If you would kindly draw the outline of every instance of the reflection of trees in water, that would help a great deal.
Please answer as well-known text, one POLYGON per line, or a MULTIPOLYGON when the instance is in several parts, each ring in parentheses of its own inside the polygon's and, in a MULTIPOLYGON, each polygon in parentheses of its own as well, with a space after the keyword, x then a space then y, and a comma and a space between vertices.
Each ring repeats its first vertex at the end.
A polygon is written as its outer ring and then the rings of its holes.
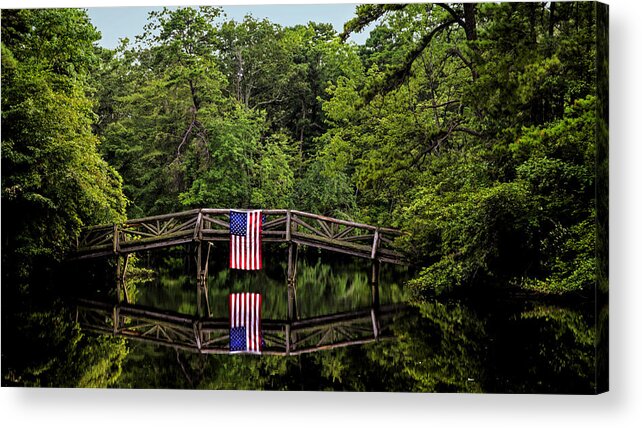
POLYGON ((505 341, 505 352, 496 356, 494 366, 499 369, 495 381, 489 384, 489 389, 496 392, 567 393, 588 393, 594 391, 595 385, 594 373, 595 341, 594 320, 589 312, 546 304, 533 304, 528 308, 515 314, 510 323, 511 330, 503 329, 494 331, 495 341, 505 341))
POLYGON ((396 366, 411 379, 412 390, 444 392, 449 391, 457 392, 590 393, 593 388, 593 367, 594 333, 590 323, 581 311, 543 303, 490 305, 486 303, 468 306, 460 303, 428 302, 419 307, 421 316, 408 317, 396 325, 398 344, 393 350, 382 348, 381 353, 387 365, 396 366))
MULTIPOLYGON (((289 357, 261 356, 199 355, 107 336, 99 336, 80 331, 70 322, 72 318, 61 308, 45 313, 35 313, 24 320, 23 337, 7 338, 7 343, 20 343, 23 351, 14 355, 39 356, 22 362, 13 361, 11 366, 20 368, 20 379, 11 379, 11 372, 4 377, 5 384, 73 386, 104 386, 156 388, 388 391, 485 392, 591 392, 593 387, 594 323, 587 311, 542 303, 465 303, 454 301, 431 301, 423 304, 395 319, 393 326, 396 340, 289 357), (41 336, 47 339, 43 350, 41 336), (119 377, 119 365, 122 360, 122 373, 119 377)), ((298 274, 300 307, 309 306, 308 312, 331 313, 336 310, 333 301, 347 311, 354 302, 362 307, 369 304, 368 264, 300 257, 298 274)), ((283 264, 252 276, 223 269, 210 277, 210 297, 216 313, 223 316, 227 311, 227 294, 231 291, 251 290, 263 292, 272 304, 264 308, 270 317, 284 318, 287 297, 283 264)), ((160 280, 158 300, 187 297, 177 309, 182 310, 194 304, 194 287, 190 277, 181 278, 168 275, 160 280)), ((402 301, 402 288, 394 282, 399 280, 399 272, 383 268, 381 282, 382 301, 402 301)), ((142 296, 145 287, 155 287, 148 283, 139 285, 142 296)))
MULTIPOLYGON (((370 306, 370 261, 347 259, 337 256, 320 256, 313 251, 306 253, 301 250, 297 265, 297 304, 299 311, 299 316, 308 317, 363 308, 370 306)), ((210 307, 213 316, 226 316, 228 312, 227 297, 232 292, 258 292, 264 296, 263 314, 265 318, 285 318, 287 306, 287 290, 286 286, 287 256, 284 250, 263 254, 271 259, 264 270, 252 272, 248 271, 241 272, 228 269, 219 259, 212 258, 208 282, 210 307)), ((192 275, 181 272, 170 257, 157 267, 158 281, 154 284, 147 284, 140 286, 140 299, 136 302, 152 307, 173 310, 187 314, 196 314, 196 286, 192 275)), ((401 282, 406 275, 404 269, 396 266, 383 265, 381 269, 380 284, 380 297, 382 304, 403 301, 401 282)))
POLYGON ((29 313, 23 312, 15 314, 11 320, 14 325, 12 329, 3 331, 3 345, 12 347, 12 353, 3 353, 3 386, 58 387, 94 387, 103 388, 113 385, 121 374, 121 365, 127 354, 125 338, 108 336, 88 335, 82 332, 72 320, 72 313, 59 302, 36 308, 32 307, 29 313))
POLYGON ((590 393, 593 387, 592 366, 594 335, 591 324, 580 311, 541 303, 484 306, 463 304, 459 302, 427 302, 397 318, 393 327, 398 340, 319 352, 292 357, 254 356, 200 355, 132 343, 132 352, 125 364, 124 372, 119 385, 131 387, 154 387, 226 389, 393 391, 456 392, 560 392, 590 393))
POLYGON ((484 324, 470 308, 456 303, 427 302, 419 306, 419 311, 396 325, 396 332, 399 339, 398 344, 394 349, 382 351, 378 357, 381 365, 397 367, 408 379, 412 391, 447 392, 481 392, 484 378, 484 366, 486 358, 487 340, 484 324))

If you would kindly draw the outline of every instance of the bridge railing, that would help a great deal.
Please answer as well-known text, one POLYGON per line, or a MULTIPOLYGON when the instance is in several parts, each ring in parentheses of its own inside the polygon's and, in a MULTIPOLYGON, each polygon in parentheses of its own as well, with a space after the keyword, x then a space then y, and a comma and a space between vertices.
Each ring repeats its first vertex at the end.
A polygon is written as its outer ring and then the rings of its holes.
MULTIPOLYGON (((123 224, 97 226, 84 229, 78 241, 76 258, 86 258, 99 257, 111 254, 122 254, 195 242, 229 241, 229 209, 217 209, 205 208, 176 213, 129 220, 123 224)), ((261 239, 265 242, 289 242, 391 263, 404 263, 404 257, 393 247, 393 240, 402 233, 395 229, 380 227, 293 210, 277 209, 261 211, 265 215, 261 239)))
MULTIPOLYGON (((104 302, 81 300, 76 307, 76 320, 84 330, 127 337, 136 340, 206 354, 229 354, 229 319, 221 318, 203 318, 167 311, 163 311, 138 305, 120 304, 115 305, 104 302)), ((263 354, 270 355, 294 355, 372 342, 393 337, 390 326, 393 319, 406 311, 406 305, 392 305, 381 306, 376 312, 373 308, 290 321, 262 319, 261 328, 264 341, 263 354)))
POLYGON ((296 243, 348 254, 364 258, 376 259, 381 261, 397 263, 401 261, 401 255, 392 246, 394 239, 402 233, 398 230, 379 227, 292 210, 289 214, 289 240, 296 243))

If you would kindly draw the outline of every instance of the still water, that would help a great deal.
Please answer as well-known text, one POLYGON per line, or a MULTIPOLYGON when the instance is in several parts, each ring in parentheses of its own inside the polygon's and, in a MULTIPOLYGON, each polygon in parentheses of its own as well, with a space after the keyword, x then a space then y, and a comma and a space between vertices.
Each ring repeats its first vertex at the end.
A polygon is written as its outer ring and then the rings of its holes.
MULTIPOLYGON (((591 304, 550 302, 534 300, 486 298, 437 300, 405 306, 409 297, 403 283, 413 274, 408 269, 382 264, 379 282, 380 304, 382 309, 398 303, 393 315, 380 321, 387 337, 366 343, 292 356, 252 355, 205 355, 129 340, 129 350, 117 388, 193 388, 216 389, 376 391, 534 393, 592 393, 594 389, 595 319, 591 304)), ((297 263, 296 315, 299 320, 371 308, 370 261, 309 250, 299 252, 297 263)), ((267 247, 264 253, 264 270, 257 272, 231 271, 225 265, 226 247, 213 247, 208 282, 211 317, 224 317, 228 315, 227 298, 231 292, 258 292, 263 295, 263 319, 285 319, 287 315, 287 251, 280 246, 267 247)), ((176 250, 155 254, 153 259, 140 256, 138 266, 151 268, 155 273, 153 281, 138 285, 134 298, 137 304, 193 315, 197 313, 195 276, 176 250)), ((358 328, 368 331, 367 322, 358 328)))

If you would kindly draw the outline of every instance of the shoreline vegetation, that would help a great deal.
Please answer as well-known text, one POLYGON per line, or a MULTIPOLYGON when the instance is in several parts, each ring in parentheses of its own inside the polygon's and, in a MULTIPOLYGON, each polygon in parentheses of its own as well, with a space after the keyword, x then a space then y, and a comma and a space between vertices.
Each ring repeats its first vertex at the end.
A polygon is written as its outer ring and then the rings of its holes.
MULTIPOLYGON (((128 352, 124 339, 83 335, 59 301, 69 275, 63 262, 83 227, 201 207, 288 208, 375 225, 396 227, 407 233, 396 243, 420 269, 405 285, 416 302, 489 294, 505 299, 522 298, 579 305, 607 295, 608 201, 607 162, 608 56, 599 45, 598 34, 608 34, 608 17, 603 6, 592 2, 360 5, 340 35, 329 24, 315 23, 286 27, 248 16, 243 21, 219 20, 225 10, 216 7, 182 8, 152 12, 140 35, 112 50, 97 46, 100 35, 83 9, 2 9, 2 385, 106 387, 116 385, 128 352), (371 23, 375 25, 363 46, 344 41, 349 33, 360 31, 371 23)), ((109 273, 91 272, 93 281, 108 281, 109 273)))

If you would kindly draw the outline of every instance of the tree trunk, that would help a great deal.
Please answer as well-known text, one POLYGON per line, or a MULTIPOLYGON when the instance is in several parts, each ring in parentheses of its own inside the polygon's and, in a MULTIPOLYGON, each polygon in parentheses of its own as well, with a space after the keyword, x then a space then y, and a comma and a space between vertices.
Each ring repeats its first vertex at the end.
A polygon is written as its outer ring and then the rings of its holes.
POLYGON ((464 16, 465 30, 466 36, 468 41, 472 41, 477 40, 476 23, 476 4, 472 3, 464 3, 464 16))
POLYGON ((556 2, 552 1, 554 2, 551 2, 549 18, 549 22, 548 33, 549 37, 553 37, 554 33, 555 15, 555 8, 556 2))

